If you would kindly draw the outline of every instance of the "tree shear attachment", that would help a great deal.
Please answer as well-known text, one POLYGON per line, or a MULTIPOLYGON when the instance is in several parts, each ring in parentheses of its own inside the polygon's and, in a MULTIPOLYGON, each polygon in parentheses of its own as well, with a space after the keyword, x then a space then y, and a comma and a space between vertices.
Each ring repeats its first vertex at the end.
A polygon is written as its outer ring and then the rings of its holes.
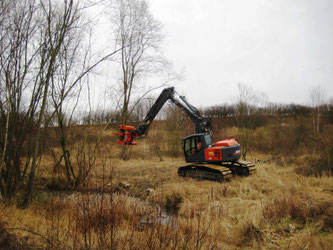
POLYGON ((117 142, 118 144, 129 145, 136 145, 137 143, 133 141, 135 137, 137 137, 139 136, 135 130, 135 127, 133 126, 119 125, 120 133, 113 133, 113 135, 119 135, 119 139, 117 142))

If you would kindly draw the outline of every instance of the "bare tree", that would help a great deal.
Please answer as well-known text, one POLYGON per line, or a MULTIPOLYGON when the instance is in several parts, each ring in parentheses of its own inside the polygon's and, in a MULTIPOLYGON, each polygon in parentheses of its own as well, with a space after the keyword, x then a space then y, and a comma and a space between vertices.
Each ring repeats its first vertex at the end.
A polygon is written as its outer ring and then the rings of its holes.
POLYGON ((66 38, 59 54, 58 65, 55 72, 52 75, 52 81, 50 94, 52 101, 51 100, 55 120, 57 126, 55 130, 60 146, 62 153, 59 161, 56 154, 52 151, 54 158, 57 162, 55 167, 59 168, 61 162, 64 160, 65 171, 68 183, 73 184, 72 178, 75 178, 74 170, 70 158, 70 151, 68 148, 68 143, 70 127, 74 113, 78 103, 82 88, 82 80, 84 80, 82 73, 76 73, 81 72, 88 73, 87 68, 87 60, 90 48, 89 43, 86 47, 83 42, 85 31, 85 25, 81 25, 81 26, 71 30, 66 38), (66 107, 70 107, 67 110, 66 107))
POLYGON ((39 70, 37 79, 42 90, 41 98, 41 104, 37 120, 34 150, 29 177, 27 184, 27 191, 23 203, 23 205, 29 204, 31 200, 32 188, 37 165, 37 161, 40 151, 40 143, 42 128, 42 123, 45 118, 46 107, 50 89, 52 85, 52 78, 59 64, 60 53, 65 45, 66 47, 66 39, 70 34, 71 29, 75 28, 76 25, 79 25, 80 16, 80 12, 77 4, 74 3, 74 0, 65 0, 61 3, 54 3, 44 0, 46 1, 40 1, 40 15, 44 20, 44 26, 39 26, 40 36, 40 43, 42 46, 39 52, 39 70))
POLYGON ((117 0, 113 2, 111 9, 111 22, 115 28, 114 31, 116 45, 122 48, 120 57, 121 69, 121 80, 122 97, 123 99, 122 104, 121 123, 127 123, 129 116, 129 108, 134 89, 139 86, 140 80, 148 76, 153 73, 159 72, 163 67, 168 67, 167 62, 162 56, 160 51, 163 40, 163 37, 161 33, 161 24, 154 18, 150 12, 148 4, 145 0, 117 0))
POLYGON ((312 109, 313 127, 314 133, 316 136, 319 135, 320 127, 320 118, 322 110, 326 100, 326 95, 324 90, 318 85, 311 87, 310 96, 312 109))
POLYGON ((0 172, 0 190, 2 195, 8 203, 21 185, 31 161, 32 151, 32 143, 30 139, 35 131, 35 115, 38 110, 42 90, 36 69, 36 61, 42 47, 38 40, 38 30, 41 23, 37 14, 38 4, 34 1, 23 0, 21 1, 13 0, 15 1, 2 0, 0 35, 1 33, 0 48, 0 84, 1 91, 0 95, 1 129, 1 144, 2 158, 0 172), (26 157, 22 159, 24 153, 26 157))
POLYGON ((258 107, 265 105, 267 101, 267 98, 264 93, 255 91, 250 87, 246 85, 240 83, 238 84, 239 94, 238 101, 236 107, 236 117, 238 128, 238 135, 241 142, 242 151, 242 157, 245 161, 250 146, 251 138, 254 128, 255 120, 255 116, 258 110, 258 107))
MULTIPOLYGON (((9 112, 11 104, 10 95, 10 84, 6 83, 5 85, 5 89, 7 94, 7 110, 5 126, 3 143, 1 159, 0 160, 0 174, 4 163, 8 140, 9 119, 9 112)), ((6 16, 8 13, 10 5, 10 1, 1 1, 0 6, 1 11, 0 14, 0 27, 4 27, 6 26, 5 21, 6 23, 6 16)), ((4 41, 5 37, 4 33, 6 29, 0 29, 0 54, 4 53, 6 49, 6 44, 4 41)), ((0 198, 1 196, 1 191, 0 193, 0 198)), ((3 57, 0 58, 3 59, 3 57)), ((1 179, 0 182, 1 184, 1 179)))
MULTIPOLYGON (((60 60, 56 71, 53 75, 51 89, 52 105, 57 126, 55 129, 58 141, 62 152, 59 158, 55 153, 53 155, 56 162, 55 167, 60 167, 63 160, 64 162, 65 172, 68 184, 74 187, 78 186, 86 180, 96 158, 96 152, 99 146, 101 134, 98 135, 98 139, 94 146, 85 147, 88 143, 93 144, 87 139, 90 138, 91 113, 90 99, 89 102, 89 109, 88 120, 82 137, 81 146, 76 152, 76 155, 71 157, 73 149, 70 144, 71 135, 74 129, 71 125, 74 113, 78 104, 82 88, 87 87, 88 95, 90 95, 89 75, 94 72, 94 69, 100 64, 118 53, 122 49, 117 49, 97 59, 93 64, 89 63, 94 60, 91 57, 91 31, 92 27, 89 24, 89 19, 82 25, 72 30, 66 38, 62 49, 59 54, 60 60), (85 44, 83 40, 89 41, 85 44), (89 148, 88 153, 85 148, 89 148)), ((113 119, 112 114, 106 122, 107 124, 113 119)), ((103 128, 102 133, 106 130, 103 128)))
POLYGON ((73 0, 66 0, 53 2, 46 0, 16 0, 12 1, 6 0, 1 2, 0 27, 1 38, 0 43, 0 77, 1 81, 0 106, 2 128, 1 133, 1 153, 2 157, 0 171, 0 189, 2 196, 9 201, 21 186, 30 166, 30 171, 26 189, 25 204, 29 204, 37 165, 41 156, 40 148, 41 136, 43 131, 42 126, 48 125, 43 123, 47 117, 45 116, 55 73, 59 69, 64 58, 60 56, 66 50, 73 30, 80 26, 80 10, 73 0))

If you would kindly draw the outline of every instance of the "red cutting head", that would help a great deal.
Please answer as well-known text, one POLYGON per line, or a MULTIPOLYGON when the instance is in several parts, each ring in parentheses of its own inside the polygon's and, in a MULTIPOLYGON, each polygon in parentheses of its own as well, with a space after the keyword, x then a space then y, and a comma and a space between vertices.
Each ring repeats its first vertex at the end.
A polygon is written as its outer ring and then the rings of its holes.
POLYGON ((121 133, 112 133, 115 135, 119 135, 119 139, 117 142, 118 144, 129 145, 136 145, 137 143, 133 141, 135 137, 138 137, 138 135, 135 131, 135 127, 131 126, 121 125, 119 126, 120 132, 121 133))

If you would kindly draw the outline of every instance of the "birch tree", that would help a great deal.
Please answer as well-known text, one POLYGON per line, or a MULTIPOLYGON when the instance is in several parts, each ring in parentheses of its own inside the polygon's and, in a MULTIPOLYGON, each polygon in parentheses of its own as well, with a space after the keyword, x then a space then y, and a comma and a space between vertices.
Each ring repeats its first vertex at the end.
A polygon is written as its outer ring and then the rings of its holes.
POLYGON ((112 25, 114 28, 115 45, 122 48, 119 58, 121 69, 121 77, 120 77, 122 97, 122 102, 121 123, 125 124, 128 120, 130 112, 130 103, 132 99, 134 90, 140 86, 140 80, 146 78, 150 75, 161 71, 164 67, 168 67, 168 62, 162 57, 161 48, 163 41, 163 37, 161 31, 161 23, 154 18, 150 12, 148 3, 144 0, 117 0, 112 3, 110 15, 112 25))
POLYGON ((255 120, 255 115, 257 111, 258 107, 263 105, 267 102, 267 98, 264 93, 254 91, 251 87, 240 83, 238 86, 239 94, 238 101, 236 104, 236 117, 238 128, 238 135, 240 140, 241 146, 242 158, 245 160, 251 144, 251 137, 253 133, 255 120))
POLYGON ((320 118, 322 111, 324 103, 325 105, 326 98, 325 91, 318 85, 311 87, 310 95, 312 111, 312 116, 313 128, 315 136, 317 136, 319 135, 320 127, 320 118))

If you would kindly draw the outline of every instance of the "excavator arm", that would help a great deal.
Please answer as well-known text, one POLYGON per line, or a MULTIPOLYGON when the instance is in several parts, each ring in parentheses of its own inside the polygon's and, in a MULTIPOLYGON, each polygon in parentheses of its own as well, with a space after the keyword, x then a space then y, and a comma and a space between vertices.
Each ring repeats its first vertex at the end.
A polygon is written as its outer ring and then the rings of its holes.
POLYGON ((142 122, 138 127, 120 125, 120 133, 115 133, 115 135, 119 135, 120 139, 116 143, 127 145, 135 145, 134 138, 142 136, 146 134, 151 123, 159 112, 165 103, 169 100, 177 106, 187 114, 190 118, 194 124, 196 133, 210 132, 211 124, 211 118, 202 117, 197 109, 187 102, 184 96, 179 96, 179 100, 176 96, 176 93, 173 87, 169 87, 164 89, 156 100, 154 104, 151 108, 142 122))

